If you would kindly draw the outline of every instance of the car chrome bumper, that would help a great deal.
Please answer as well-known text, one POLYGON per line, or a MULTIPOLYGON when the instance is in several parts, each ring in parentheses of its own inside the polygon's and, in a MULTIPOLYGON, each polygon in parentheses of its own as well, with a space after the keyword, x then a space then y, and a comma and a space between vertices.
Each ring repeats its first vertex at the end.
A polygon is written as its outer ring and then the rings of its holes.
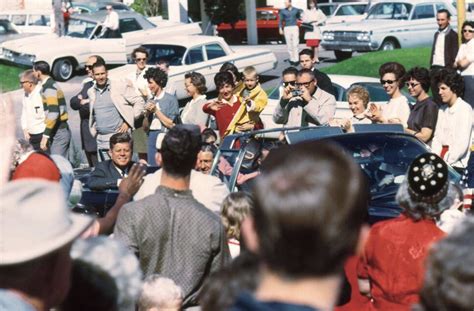
POLYGON ((358 51, 362 52, 367 51, 373 51, 378 49, 378 44, 374 42, 367 42, 369 41, 364 42, 354 41, 355 42, 339 41, 323 41, 322 40, 321 45, 325 50, 335 50, 354 51, 358 51))
POLYGON ((34 62, 36 57, 34 55, 22 54, 10 50, 4 49, 3 49, 0 55, 0 60, 1 60, 5 62, 31 67, 32 66, 34 62))

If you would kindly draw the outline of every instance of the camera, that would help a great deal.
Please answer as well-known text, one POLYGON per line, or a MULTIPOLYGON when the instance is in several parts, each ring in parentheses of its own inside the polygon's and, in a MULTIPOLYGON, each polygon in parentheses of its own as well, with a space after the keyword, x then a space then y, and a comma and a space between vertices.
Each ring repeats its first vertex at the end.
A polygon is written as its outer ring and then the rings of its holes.
POLYGON ((292 96, 296 97, 297 96, 301 96, 303 93, 303 91, 299 89, 295 89, 291 91, 292 96))

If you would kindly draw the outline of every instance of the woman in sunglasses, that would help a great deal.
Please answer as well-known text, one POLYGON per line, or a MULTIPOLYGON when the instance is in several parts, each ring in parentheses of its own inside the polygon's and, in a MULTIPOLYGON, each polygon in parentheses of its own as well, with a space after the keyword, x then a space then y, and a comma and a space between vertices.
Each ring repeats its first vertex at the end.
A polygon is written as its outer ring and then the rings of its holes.
POLYGON ((459 69, 464 79, 464 83, 465 89, 463 99, 473 107, 474 107, 474 42, 473 38, 474 34, 474 21, 464 21, 462 28, 462 41, 463 43, 460 47, 454 64, 455 68, 459 69))
POLYGON ((416 99, 416 103, 411 107, 411 111, 408 119, 406 132, 413 135, 422 141, 430 145, 436 126, 438 115, 438 106, 428 94, 431 82, 429 70, 425 68, 413 67, 407 74, 406 79, 407 81, 406 86, 411 96, 416 99))
POLYGON ((406 72, 404 66, 396 62, 389 62, 382 65, 379 69, 380 81, 385 91, 391 97, 387 104, 380 106, 374 104, 370 104, 371 120, 376 123, 383 123, 402 124, 406 129, 410 111, 410 109, 407 98, 401 93, 401 88, 403 87, 405 72, 406 72))

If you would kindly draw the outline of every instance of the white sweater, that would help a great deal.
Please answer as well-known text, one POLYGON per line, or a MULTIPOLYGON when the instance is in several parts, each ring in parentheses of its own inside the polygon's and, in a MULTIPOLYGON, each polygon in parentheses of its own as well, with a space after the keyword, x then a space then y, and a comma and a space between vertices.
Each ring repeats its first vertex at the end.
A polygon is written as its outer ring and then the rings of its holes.
POLYGON ((24 94, 22 101, 21 128, 25 131, 25 130, 30 134, 40 134, 44 132, 45 126, 45 116, 43 103, 42 98, 40 94, 41 86, 39 83, 35 88, 31 94, 24 94))

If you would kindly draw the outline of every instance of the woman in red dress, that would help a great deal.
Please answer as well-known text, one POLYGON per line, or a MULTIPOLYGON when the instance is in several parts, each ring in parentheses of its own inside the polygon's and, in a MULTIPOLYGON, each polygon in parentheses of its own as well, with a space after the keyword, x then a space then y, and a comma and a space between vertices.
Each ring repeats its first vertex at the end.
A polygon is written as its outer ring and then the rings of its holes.
POLYGON ((424 262, 430 248, 431 244, 444 237, 445 233, 436 226, 435 220, 438 215, 455 203, 458 193, 448 179, 448 168, 444 161, 435 154, 427 153, 420 156, 411 164, 405 179, 400 186, 396 196, 397 201, 405 211, 398 217, 394 219, 377 223, 372 227, 362 256, 358 264, 357 270, 360 291, 371 299, 371 303, 367 305, 369 310, 410 310, 411 305, 419 301, 419 292, 422 286, 424 275, 424 262))

